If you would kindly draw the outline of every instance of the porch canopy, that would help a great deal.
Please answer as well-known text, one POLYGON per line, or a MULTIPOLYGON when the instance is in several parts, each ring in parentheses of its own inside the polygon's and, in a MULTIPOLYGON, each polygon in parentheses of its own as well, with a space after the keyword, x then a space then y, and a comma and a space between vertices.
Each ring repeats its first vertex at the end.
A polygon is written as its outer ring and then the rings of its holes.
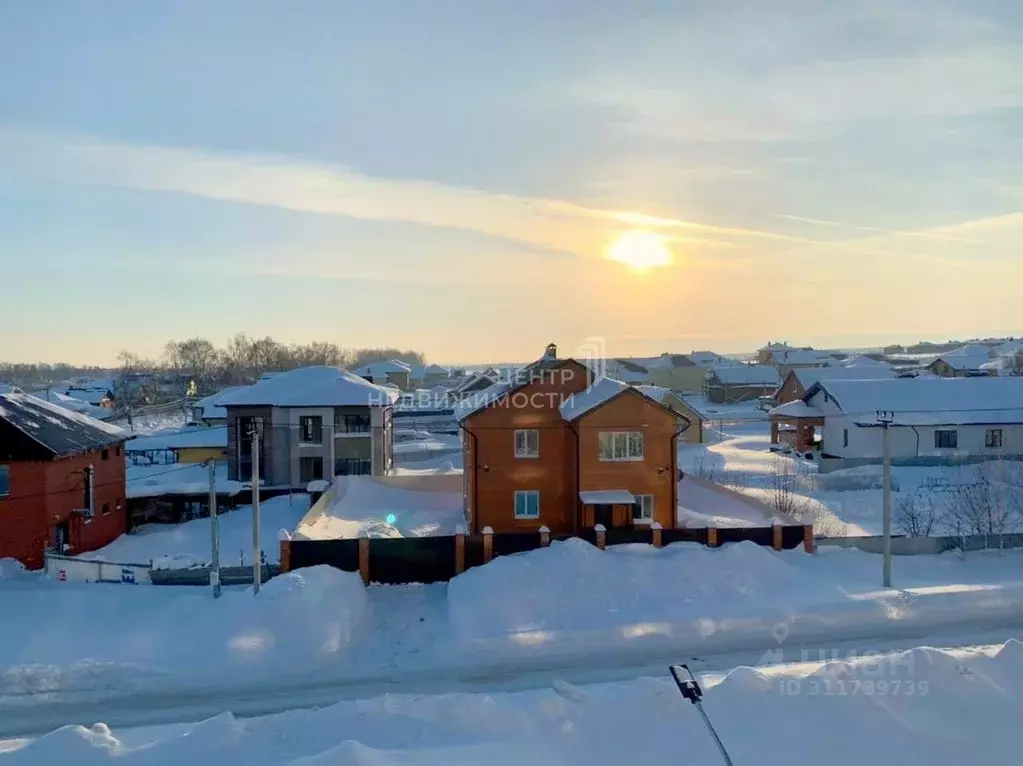
POLYGON ((792 446, 798 450, 807 450, 813 447, 815 439, 815 428, 824 426, 824 417, 821 411, 802 400, 796 400, 780 405, 768 411, 771 428, 771 444, 779 444, 781 427, 785 426, 793 432, 792 446))
POLYGON ((632 505, 637 502, 635 496, 629 491, 622 489, 609 490, 579 491, 579 500, 584 504, 591 505, 610 505, 623 504, 632 505))

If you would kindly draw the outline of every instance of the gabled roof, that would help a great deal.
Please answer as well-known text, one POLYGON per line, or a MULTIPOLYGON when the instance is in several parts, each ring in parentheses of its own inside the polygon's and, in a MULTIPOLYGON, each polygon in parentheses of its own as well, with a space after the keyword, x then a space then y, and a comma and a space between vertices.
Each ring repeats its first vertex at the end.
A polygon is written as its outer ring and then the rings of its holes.
POLYGON ((367 364, 360 367, 355 370, 355 374, 362 376, 364 375, 381 376, 389 374, 394 374, 409 373, 411 370, 411 366, 397 360, 388 360, 386 361, 379 361, 367 364))
POLYGON ((564 359, 546 355, 518 370, 513 376, 496 381, 492 385, 460 402, 454 407, 454 414, 457 420, 461 421, 502 399, 516 390, 534 381, 546 371, 557 369, 569 363, 579 364, 592 373, 592 369, 588 365, 573 359, 564 359))
POLYGON ((66 395, 51 389, 30 392, 32 396, 75 412, 104 421, 113 415, 112 411, 66 395))
POLYGON ((717 364, 726 364, 730 362, 738 363, 737 361, 728 359, 721 355, 711 351, 694 351, 685 356, 698 365, 708 367, 717 364))
POLYGON ((484 372, 476 372, 469 375, 453 389, 453 393, 467 393, 471 392, 482 391, 495 383, 497 380, 484 372))
POLYGON ((950 425, 1023 423, 1023 377, 940 378, 935 377, 885 380, 845 380, 821 381, 807 392, 803 399, 808 403, 821 392, 826 393, 839 409, 859 425, 876 425, 876 413, 881 410, 894 412, 894 425, 950 425))
POLYGON ((890 367, 882 365, 863 365, 865 366, 837 367, 822 367, 796 368, 790 372, 799 382, 805 391, 821 380, 857 380, 888 379, 897 377, 895 371, 890 367))
POLYGON ((102 401, 111 399, 111 391, 107 389, 91 388, 87 389, 79 388, 68 388, 66 394, 68 397, 93 405, 99 405, 102 401))
MULTIPOLYGON (((671 408, 672 402, 679 402, 689 411, 693 413, 702 421, 706 421, 707 417, 689 402, 684 398, 668 388, 654 385, 644 384, 635 386, 635 388, 645 395, 671 408)), ((688 419, 690 419, 683 413, 679 413, 688 419)))
POLYGON ((363 378, 339 367, 323 366, 311 366, 282 372, 232 394, 221 403, 226 407, 241 406, 305 407, 328 406, 389 406, 395 402, 398 395, 396 391, 371 383, 363 378))
POLYGON ((776 367, 768 365, 750 365, 744 364, 735 366, 730 365, 714 366, 709 370, 709 375, 724 385, 778 386, 781 381, 776 367))
POLYGON ((25 393, 0 394, 0 419, 19 431, 55 457, 90 451, 126 441, 131 436, 120 428, 42 400, 25 393))
POLYGON ((605 377, 596 381, 582 392, 572 395, 560 405, 559 410, 562 417, 567 421, 574 421, 586 414, 604 405, 621 395, 631 392, 639 395, 671 413, 673 417, 680 417, 688 422, 689 419, 671 409, 664 400, 671 391, 655 386, 634 386, 612 378, 605 377))
POLYGON ((935 361, 942 361, 955 371, 978 370, 982 367, 980 366, 991 360, 991 350, 984 346, 967 344, 967 345, 939 355, 935 361))

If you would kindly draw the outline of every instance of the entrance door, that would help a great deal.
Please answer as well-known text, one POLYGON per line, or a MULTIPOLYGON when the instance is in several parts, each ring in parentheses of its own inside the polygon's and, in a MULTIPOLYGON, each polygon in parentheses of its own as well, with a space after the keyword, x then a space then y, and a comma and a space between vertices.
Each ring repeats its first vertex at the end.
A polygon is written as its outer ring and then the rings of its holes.
POLYGON ((613 528, 613 505, 609 504, 596 504, 594 507, 594 525, 601 524, 607 529, 613 528))
POLYGON ((67 521, 66 521, 56 526, 55 531, 55 542, 56 552, 62 555, 65 551, 65 545, 70 545, 70 536, 69 525, 67 521))

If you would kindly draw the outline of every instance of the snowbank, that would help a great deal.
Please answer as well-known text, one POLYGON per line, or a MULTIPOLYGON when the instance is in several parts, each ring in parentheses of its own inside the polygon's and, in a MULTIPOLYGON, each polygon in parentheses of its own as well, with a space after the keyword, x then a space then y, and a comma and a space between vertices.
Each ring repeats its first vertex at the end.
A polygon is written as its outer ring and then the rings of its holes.
POLYGON ((589 650, 611 654, 672 648, 696 654, 747 649, 752 646, 777 647, 788 641, 813 641, 841 634, 851 641, 863 635, 947 627, 960 624, 992 625, 1023 615, 1023 579, 1011 570, 1023 560, 1023 550, 997 560, 978 557, 976 569, 951 556, 913 557, 914 561, 898 561, 896 581, 903 590, 876 590, 881 558, 857 551, 829 552, 813 557, 797 550, 779 553, 746 542, 714 549, 679 543, 659 550, 645 545, 615 546, 603 552, 579 540, 569 540, 532 552, 498 558, 486 566, 471 569, 448 584, 448 612, 454 639, 462 649, 476 652, 557 655, 589 650))
POLYGON ((460 476, 453 473, 424 472, 420 474, 396 475, 381 477, 354 476, 345 478, 333 505, 297 526, 296 534, 306 539, 353 539, 361 536, 398 538, 453 534, 457 525, 464 523, 460 476))
MULTIPOLYGON (((156 559, 165 562, 172 560, 201 564, 209 562, 211 555, 210 518, 201 518, 179 524, 148 524, 138 528, 98 550, 83 554, 78 558, 89 559, 101 559, 113 562, 129 562, 146 563, 156 559)), ((278 532, 281 528, 293 529, 309 508, 309 497, 303 493, 290 496, 281 496, 262 501, 260 507, 260 531, 262 548, 268 562, 276 564, 279 560, 278 532)), ((221 562, 222 566, 233 566, 242 563, 251 564, 252 546, 252 506, 242 506, 234 510, 222 511, 219 515, 221 562)), ((174 568, 178 565, 168 565, 161 568, 174 568)))
POLYGON ((0 695, 89 686, 89 678, 122 690, 140 688, 158 676, 169 682, 194 685, 212 678, 246 680, 301 669, 311 669, 334 659, 349 644, 364 615, 367 593, 359 575, 321 566, 282 575, 265 584, 257 598, 250 588, 226 588, 221 598, 215 601, 206 588, 159 588, 42 582, 35 588, 2 592, 4 608, 31 614, 42 597, 50 606, 42 631, 26 620, 10 620, 0 634, 0 653, 5 666, 0 677, 0 695))
POLYGON ((23 564, 19 560, 11 558, 0 558, 0 579, 11 579, 23 575, 26 571, 23 564))
MULTIPOLYGON (((122 734, 103 725, 64 727, 1 757, 4 766, 74 763, 78 766, 134 766, 250 764, 262 766, 516 766, 524 764, 609 766, 636 765, 720 764, 720 758, 696 710, 678 694, 670 679, 664 677, 578 687, 557 681, 548 689, 506 694, 419 696, 399 694, 243 721, 227 713, 188 727, 169 727, 142 738, 129 731, 122 734)), ((927 648, 865 660, 836 662, 807 671, 790 666, 781 673, 740 667, 715 685, 705 682, 705 707, 735 763, 763 766, 845 766, 915 764, 934 766, 1016 763, 1023 674, 1023 644, 1013 641, 992 652, 965 657, 927 648)))

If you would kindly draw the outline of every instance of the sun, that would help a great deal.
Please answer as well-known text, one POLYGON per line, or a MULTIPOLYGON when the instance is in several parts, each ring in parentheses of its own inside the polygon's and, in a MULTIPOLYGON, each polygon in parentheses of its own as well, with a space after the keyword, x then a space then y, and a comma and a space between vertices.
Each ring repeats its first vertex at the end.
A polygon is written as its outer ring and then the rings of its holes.
POLYGON ((664 237, 653 232, 638 230, 622 233, 608 248, 607 255, 609 259, 628 265, 635 271, 646 271, 651 268, 669 266, 673 261, 673 256, 664 237))

